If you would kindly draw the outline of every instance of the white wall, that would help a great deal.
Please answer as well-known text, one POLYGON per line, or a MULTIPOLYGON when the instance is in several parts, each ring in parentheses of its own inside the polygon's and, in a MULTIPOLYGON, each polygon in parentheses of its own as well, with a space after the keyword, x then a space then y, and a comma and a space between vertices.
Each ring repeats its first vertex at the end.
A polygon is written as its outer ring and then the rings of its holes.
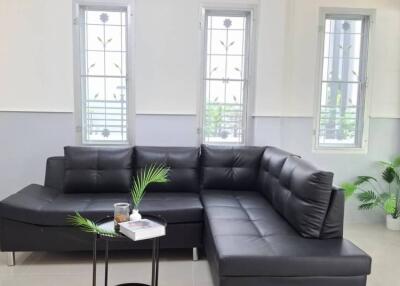
POLYGON ((70 1, 35 0, 0 0, 0 110, 11 111, 52 111, 56 112, 73 111, 72 36, 72 5, 70 1))
MULTIPOLYGON (((136 112, 135 133, 136 143, 140 145, 170 145, 193 146, 198 143, 196 129, 198 122, 196 117, 200 83, 200 60, 201 32, 199 27, 201 3, 220 5, 257 5, 256 28, 255 104, 253 118, 255 128, 253 142, 257 145, 276 145, 303 156, 324 168, 336 173, 336 183, 347 180, 358 174, 372 172, 374 161, 388 159, 400 151, 400 138, 398 130, 400 126, 400 0, 172 0, 136 0, 134 9, 135 29, 134 71, 136 112), (374 44, 370 54, 370 61, 373 65, 369 87, 371 108, 370 147, 367 154, 324 154, 311 152, 313 114, 316 96, 315 91, 319 10, 321 6, 376 9, 376 20, 374 26, 374 44)), ((0 198, 16 191, 28 181, 39 182, 43 180, 44 158, 62 153, 62 146, 75 142, 73 110, 72 0, 0 0, 0 138, 5 136, 7 140, 0 139, 0 183, 3 187, 0 191, 0 198), (15 162, 9 167, 8 161, 15 162)), ((361 219, 351 206, 349 220, 361 219)), ((375 219, 367 216, 368 222, 375 219)))
MULTIPOLYGON (((316 63, 317 59, 318 14, 320 7, 376 8, 376 18, 374 38, 369 60, 374 67, 370 75, 371 113, 373 117, 400 118, 400 0, 274 0, 230 1, 216 0, 212 1, 162 0, 136 0, 134 15, 135 25, 135 81, 136 109, 138 114, 196 114, 200 85, 200 59, 201 33, 199 27, 201 3, 213 3, 218 6, 233 3, 239 5, 258 4, 256 38, 257 42, 255 116, 313 116, 315 102, 316 63)), ((0 0, 0 81, 1 91, 0 110, 35 111, 73 111, 72 38, 72 0, 0 0)))
POLYGON ((199 35, 199 9, 197 1, 177 0, 167 1, 141 0, 136 2, 136 65, 135 69, 136 97, 136 108, 138 113, 145 114, 196 114, 196 96, 199 89, 200 67, 198 58, 200 54, 199 35))

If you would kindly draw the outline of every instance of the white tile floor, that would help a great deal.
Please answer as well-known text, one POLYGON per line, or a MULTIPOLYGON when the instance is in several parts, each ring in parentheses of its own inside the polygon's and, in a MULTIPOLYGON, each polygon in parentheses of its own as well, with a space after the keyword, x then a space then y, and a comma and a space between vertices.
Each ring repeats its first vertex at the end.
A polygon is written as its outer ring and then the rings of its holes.
MULTIPOLYGON (((6 254, 0 253, 0 286, 55 286, 86 286, 91 285, 91 253, 17 253, 17 266, 9 268, 6 264, 6 254)), ((389 286, 400 285, 398 273, 394 270, 398 267, 400 252, 400 232, 387 231, 383 225, 353 225, 345 226, 345 236, 370 254, 373 258, 372 274, 368 280, 368 286, 389 286)), ((172 253, 163 251, 161 255, 160 266, 160 286, 172 285, 177 286, 211 286, 212 284, 208 263, 204 258, 196 262, 191 261, 191 251, 176 252, 172 253)), ((119 253, 112 253, 109 272, 109 285, 133 281, 138 282, 149 283, 151 258, 145 253, 119 253)), ((98 277, 99 281, 98 285, 103 285, 103 267, 99 266, 98 277)))

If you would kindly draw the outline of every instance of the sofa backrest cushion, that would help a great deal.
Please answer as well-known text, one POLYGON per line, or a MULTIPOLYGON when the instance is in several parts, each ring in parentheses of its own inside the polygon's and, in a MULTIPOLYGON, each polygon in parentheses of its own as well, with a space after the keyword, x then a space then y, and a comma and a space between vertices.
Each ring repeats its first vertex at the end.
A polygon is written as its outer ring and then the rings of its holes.
POLYGON ((252 191, 256 189, 258 173, 261 157, 265 148, 263 147, 251 147, 237 146, 233 147, 219 146, 215 146, 201 145, 201 152, 202 186, 203 189, 237 190, 252 191))
MULTIPOLYGON (((268 174, 263 174, 264 182, 261 181, 261 190, 279 213, 304 237, 313 238, 320 238, 331 199, 333 174, 332 173, 319 170, 309 163, 296 156, 289 155, 284 159, 285 156, 284 151, 270 149, 265 152, 274 153, 274 155, 268 155, 274 159, 269 162, 270 166, 266 169, 261 169, 261 172, 268 172, 268 174), (282 161, 284 161, 280 171, 278 171, 282 161)), ((263 164, 269 164, 264 161, 263 164)))
POLYGON ((278 148, 274 147, 267 147, 264 152, 261 159, 259 175, 258 179, 259 187, 259 191, 271 202, 273 201, 273 197, 275 196, 274 192, 280 190, 271 186, 277 183, 276 182, 279 178, 282 168, 285 162, 288 157, 292 156, 292 154, 278 148))
POLYGON ((144 168, 153 164, 159 165, 163 165, 169 168, 168 179, 170 180, 166 183, 149 185, 147 191, 174 192, 199 192, 199 187, 200 183, 199 176, 199 148, 189 147, 134 147, 136 174, 144 168))
POLYGON ((68 146, 64 148, 65 166, 64 185, 63 189, 65 193, 114 193, 129 192, 131 186, 132 178, 133 148, 108 148, 86 147, 74 147, 68 146))

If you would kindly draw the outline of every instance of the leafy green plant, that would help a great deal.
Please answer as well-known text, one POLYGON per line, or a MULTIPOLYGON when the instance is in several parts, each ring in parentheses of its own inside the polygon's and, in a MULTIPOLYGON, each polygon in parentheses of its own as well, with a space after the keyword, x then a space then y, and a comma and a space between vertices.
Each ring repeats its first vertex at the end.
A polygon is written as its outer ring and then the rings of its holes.
POLYGON ((218 137, 219 134, 221 130, 223 118, 222 119, 223 109, 222 105, 211 104, 207 104, 206 115, 208 124, 205 125, 205 133, 207 137, 218 137))
POLYGON ((345 182, 340 186, 344 189, 346 198, 348 198, 355 195, 360 202, 359 209, 362 210, 369 210, 376 207, 382 208, 386 214, 391 215, 394 219, 400 217, 400 156, 389 162, 379 162, 383 169, 380 180, 371 176, 358 176, 356 180, 352 182, 345 182))
POLYGON ((117 234, 114 230, 110 230, 102 228, 94 222, 92 220, 85 218, 80 214, 76 211, 75 215, 70 216, 67 218, 67 222, 71 225, 80 228, 82 231, 90 233, 96 233, 100 235, 111 237, 113 237, 117 236, 117 234))
POLYGON ((164 183, 168 182, 167 176, 170 169, 161 165, 157 166, 158 165, 151 165, 148 167, 146 167, 139 172, 134 180, 131 190, 132 206, 133 204, 134 209, 138 209, 139 205, 143 199, 147 186, 152 183, 164 183))

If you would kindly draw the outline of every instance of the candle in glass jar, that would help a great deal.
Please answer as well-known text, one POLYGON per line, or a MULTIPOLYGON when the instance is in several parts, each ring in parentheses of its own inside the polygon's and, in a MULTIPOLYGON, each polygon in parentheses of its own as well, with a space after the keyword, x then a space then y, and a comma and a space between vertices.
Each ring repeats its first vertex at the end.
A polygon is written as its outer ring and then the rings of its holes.
POLYGON ((118 224, 119 223, 129 221, 129 217, 130 205, 127 203, 118 203, 114 204, 114 224, 117 228, 118 224))

